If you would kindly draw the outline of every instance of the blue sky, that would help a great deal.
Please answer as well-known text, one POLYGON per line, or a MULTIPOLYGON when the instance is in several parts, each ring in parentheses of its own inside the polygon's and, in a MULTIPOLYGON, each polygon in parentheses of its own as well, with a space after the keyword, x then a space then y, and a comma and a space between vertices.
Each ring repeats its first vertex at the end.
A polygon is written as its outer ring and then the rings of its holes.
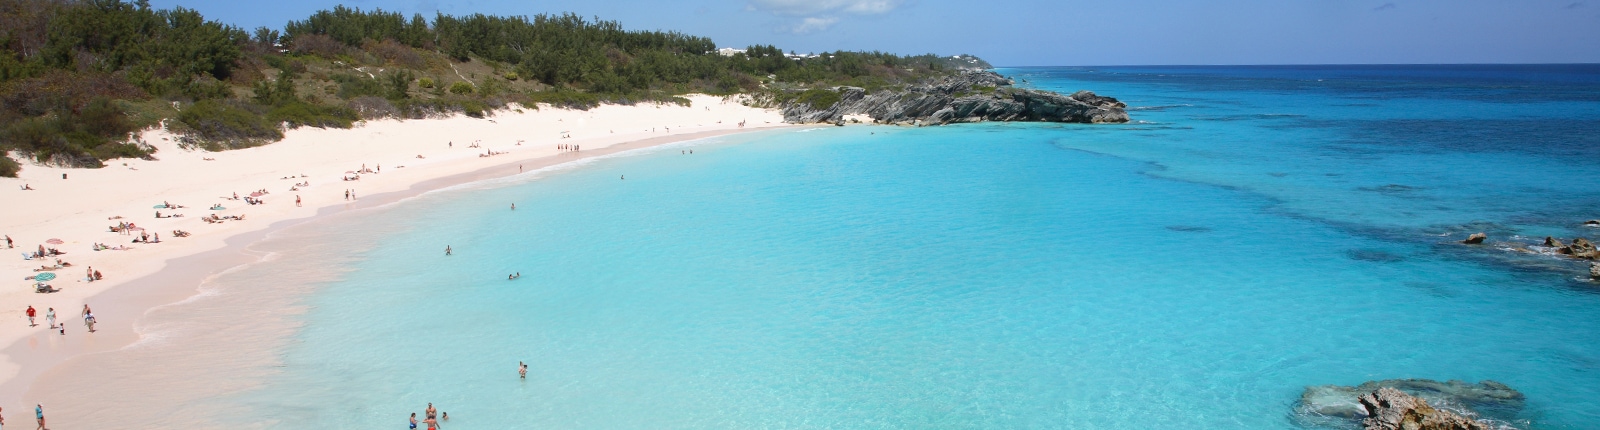
POLYGON ((151 0, 155 8, 182 6, 199 10, 208 17, 252 29, 261 25, 281 29, 286 22, 338 4, 366 9, 377 8, 432 17, 434 13, 516 15, 569 12, 621 22, 628 29, 674 30, 713 38, 720 47, 770 43, 792 51, 877 50, 906 54, 975 54, 1001 66, 1060 65, 1243 64, 1600 63, 1600 0, 1210 0, 1051 1, 1039 0, 721 0, 645 1, 607 0, 347 0, 206 1, 184 0, 151 0))

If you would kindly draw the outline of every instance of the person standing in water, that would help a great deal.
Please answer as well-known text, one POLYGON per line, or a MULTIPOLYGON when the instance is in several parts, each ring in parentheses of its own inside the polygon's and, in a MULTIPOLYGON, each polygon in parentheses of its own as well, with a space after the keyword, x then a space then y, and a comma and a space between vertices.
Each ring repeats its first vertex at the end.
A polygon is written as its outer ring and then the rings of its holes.
POLYGON ((521 379, 526 379, 527 371, 527 365, 519 360, 519 369, 518 371, 521 379))
POLYGON ((448 244, 445 251, 445 255, 449 256, 452 255, 452 250, 450 246, 448 244))
POLYGON ((510 207, 511 207, 511 210, 515 210, 516 208, 515 204, 513 202, 510 207))
POLYGON ((414 430, 417 428, 418 421, 415 413, 414 412, 410 414, 409 423, 409 429, 414 430))

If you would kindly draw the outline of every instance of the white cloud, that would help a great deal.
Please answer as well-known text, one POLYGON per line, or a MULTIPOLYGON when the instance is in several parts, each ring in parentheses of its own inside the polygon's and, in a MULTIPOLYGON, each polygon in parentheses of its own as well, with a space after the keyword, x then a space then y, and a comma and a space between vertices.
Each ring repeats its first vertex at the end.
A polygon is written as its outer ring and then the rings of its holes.
POLYGON ((792 24, 781 27, 785 30, 799 34, 803 34, 826 30, 841 20, 840 15, 879 15, 888 13, 903 5, 908 0, 750 0, 745 10, 766 12, 792 19, 798 19, 792 24))
POLYGON ((802 19, 800 23, 792 28, 791 31, 797 34, 805 34, 825 30, 840 20, 836 17, 807 17, 802 19))
POLYGON ((870 14, 880 14, 889 12, 903 4, 905 0, 750 0, 748 9, 766 11, 784 15, 807 16, 840 12, 865 15, 870 14))

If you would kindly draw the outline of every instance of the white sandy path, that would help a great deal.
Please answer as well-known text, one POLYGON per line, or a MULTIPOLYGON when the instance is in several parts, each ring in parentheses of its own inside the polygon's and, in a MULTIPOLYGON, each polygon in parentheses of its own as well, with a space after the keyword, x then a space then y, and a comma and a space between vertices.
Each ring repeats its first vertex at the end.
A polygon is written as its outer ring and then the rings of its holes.
MULTIPOLYGON (((713 96, 693 96, 690 108, 673 105, 604 106, 587 111, 549 108, 515 113, 507 109, 485 119, 459 117, 432 120, 376 121, 349 130, 305 128, 289 131, 283 141, 256 148, 216 153, 184 150, 164 131, 147 131, 142 138, 157 147, 156 160, 115 160, 103 169, 65 169, 26 165, 19 179, 0 178, 0 232, 13 238, 17 249, 0 249, 0 348, 45 331, 44 310, 54 307, 59 319, 72 322, 68 338, 87 338, 77 316, 86 299, 128 281, 162 270, 167 260, 223 247, 225 238, 266 228, 274 222, 313 216, 319 208, 344 204, 344 190, 353 188, 358 196, 405 190, 425 180, 467 173, 506 162, 557 155, 556 144, 575 144, 587 149, 677 134, 736 129, 739 121, 747 121, 746 129, 781 126, 781 115, 774 111, 748 107, 713 96), (45 245, 68 253, 60 258, 74 266, 56 271, 60 277, 50 283, 63 290, 52 294, 35 294, 28 279, 40 263, 21 259, 51 237, 65 240, 63 245, 45 245), (131 244, 132 237, 109 232, 115 215, 161 235, 161 244, 131 244), (264 205, 248 205, 242 200, 224 200, 236 192, 242 197, 259 188, 268 190, 264 205), (186 217, 156 219, 153 206, 167 200, 186 208, 160 211, 164 214, 181 213, 186 217), (199 218, 212 214, 247 215, 246 220, 209 225, 199 218), (340 179, 363 165, 382 171, 348 183, 340 179), (30 304, 39 311, 39 327, 29 327, 23 311, 30 304), (102 281, 90 283, 81 281, 88 265, 105 274, 102 281), (128 251, 91 251, 95 242, 134 247, 128 251), (174 229, 192 232, 191 238, 171 237, 174 229), (308 180, 312 186, 290 191, 291 185, 308 180), (477 156, 488 150, 508 153, 486 158, 477 156), (227 207, 223 212, 207 210, 217 202, 227 207), (303 208, 293 205, 297 194, 303 201, 303 208), (482 148, 467 147, 478 140, 482 148), (19 190, 25 183, 35 190, 19 190)), ((20 368, 14 358, 0 355, 0 386, 17 376, 20 368)), ((63 343, 52 362, 64 361, 83 349, 63 343)), ((136 320, 140 315, 106 315, 97 311, 99 319, 136 320)), ((0 401, 11 403, 18 400, 15 393, 0 396, 0 401)))

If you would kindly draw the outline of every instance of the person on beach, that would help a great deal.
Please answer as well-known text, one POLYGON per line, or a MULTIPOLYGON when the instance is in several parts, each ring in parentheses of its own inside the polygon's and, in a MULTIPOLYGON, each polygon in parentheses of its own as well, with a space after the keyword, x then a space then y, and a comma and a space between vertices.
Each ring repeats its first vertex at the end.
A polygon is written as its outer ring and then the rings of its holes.
POLYGON ((46 318, 50 328, 56 328, 56 315, 52 307, 47 309, 46 318))
POLYGON ((418 421, 415 413, 414 412, 410 414, 409 423, 409 429, 414 430, 417 428, 418 421))
POLYGON ((526 379, 527 369, 527 365, 519 360, 519 369, 518 371, 521 379, 526 379))
POLYGON ((295 202, 297 207, 301 207, 302 203, 301 204, 301 199, 299 195, 296 195, 295 202))
POLYGON ((102 277, 101 272, 97 271, 93 271, 93 279, 97 281, 102 279, 102 277))
MULTIPOLYGON (((35 320, 36 314, 36 310, 29 304, 25 312, 30 324, 30 327, 36 326, 35 320)), ((52 323, 51 327, 53 328, 54 324, 52 323)))
POLYGON ((97 321, 92 313, 86 315, 84 319, 89 332, 96 332, 94 327, 97 321))
POLYGON ((86 267, 86 275, 89 281, 93 283, 94 277, 94 271, 91 266, 86 267))
POLYGON ((38 424, 37 430, 46 430, 46 423, 44 415, 42 409, 42 404, 36 404, 36 416, 38 424))
MULTIPOLYGON (((4 422, 4 420, 3 415, 0 415, 0 428, 3 428, 4 422)), ((0 410, 3 410, 3 408, 0 408, 0 410)))
POLYGON ((347 189, 345 192, 345 199, 346 201, 350 200, 350 194, 351 194, 350 190, 347 189))
POLYGON ((92 313, 91 309, 90 308, 87 304, 85 304, 81 313, 81 316, 86 316, 92 313))
POLYGON ((8 236, 10 235, 6 235, 5 237, 6 245, 7 243, 7 248, 10 249, 14 248, 13 240, 8 236))

